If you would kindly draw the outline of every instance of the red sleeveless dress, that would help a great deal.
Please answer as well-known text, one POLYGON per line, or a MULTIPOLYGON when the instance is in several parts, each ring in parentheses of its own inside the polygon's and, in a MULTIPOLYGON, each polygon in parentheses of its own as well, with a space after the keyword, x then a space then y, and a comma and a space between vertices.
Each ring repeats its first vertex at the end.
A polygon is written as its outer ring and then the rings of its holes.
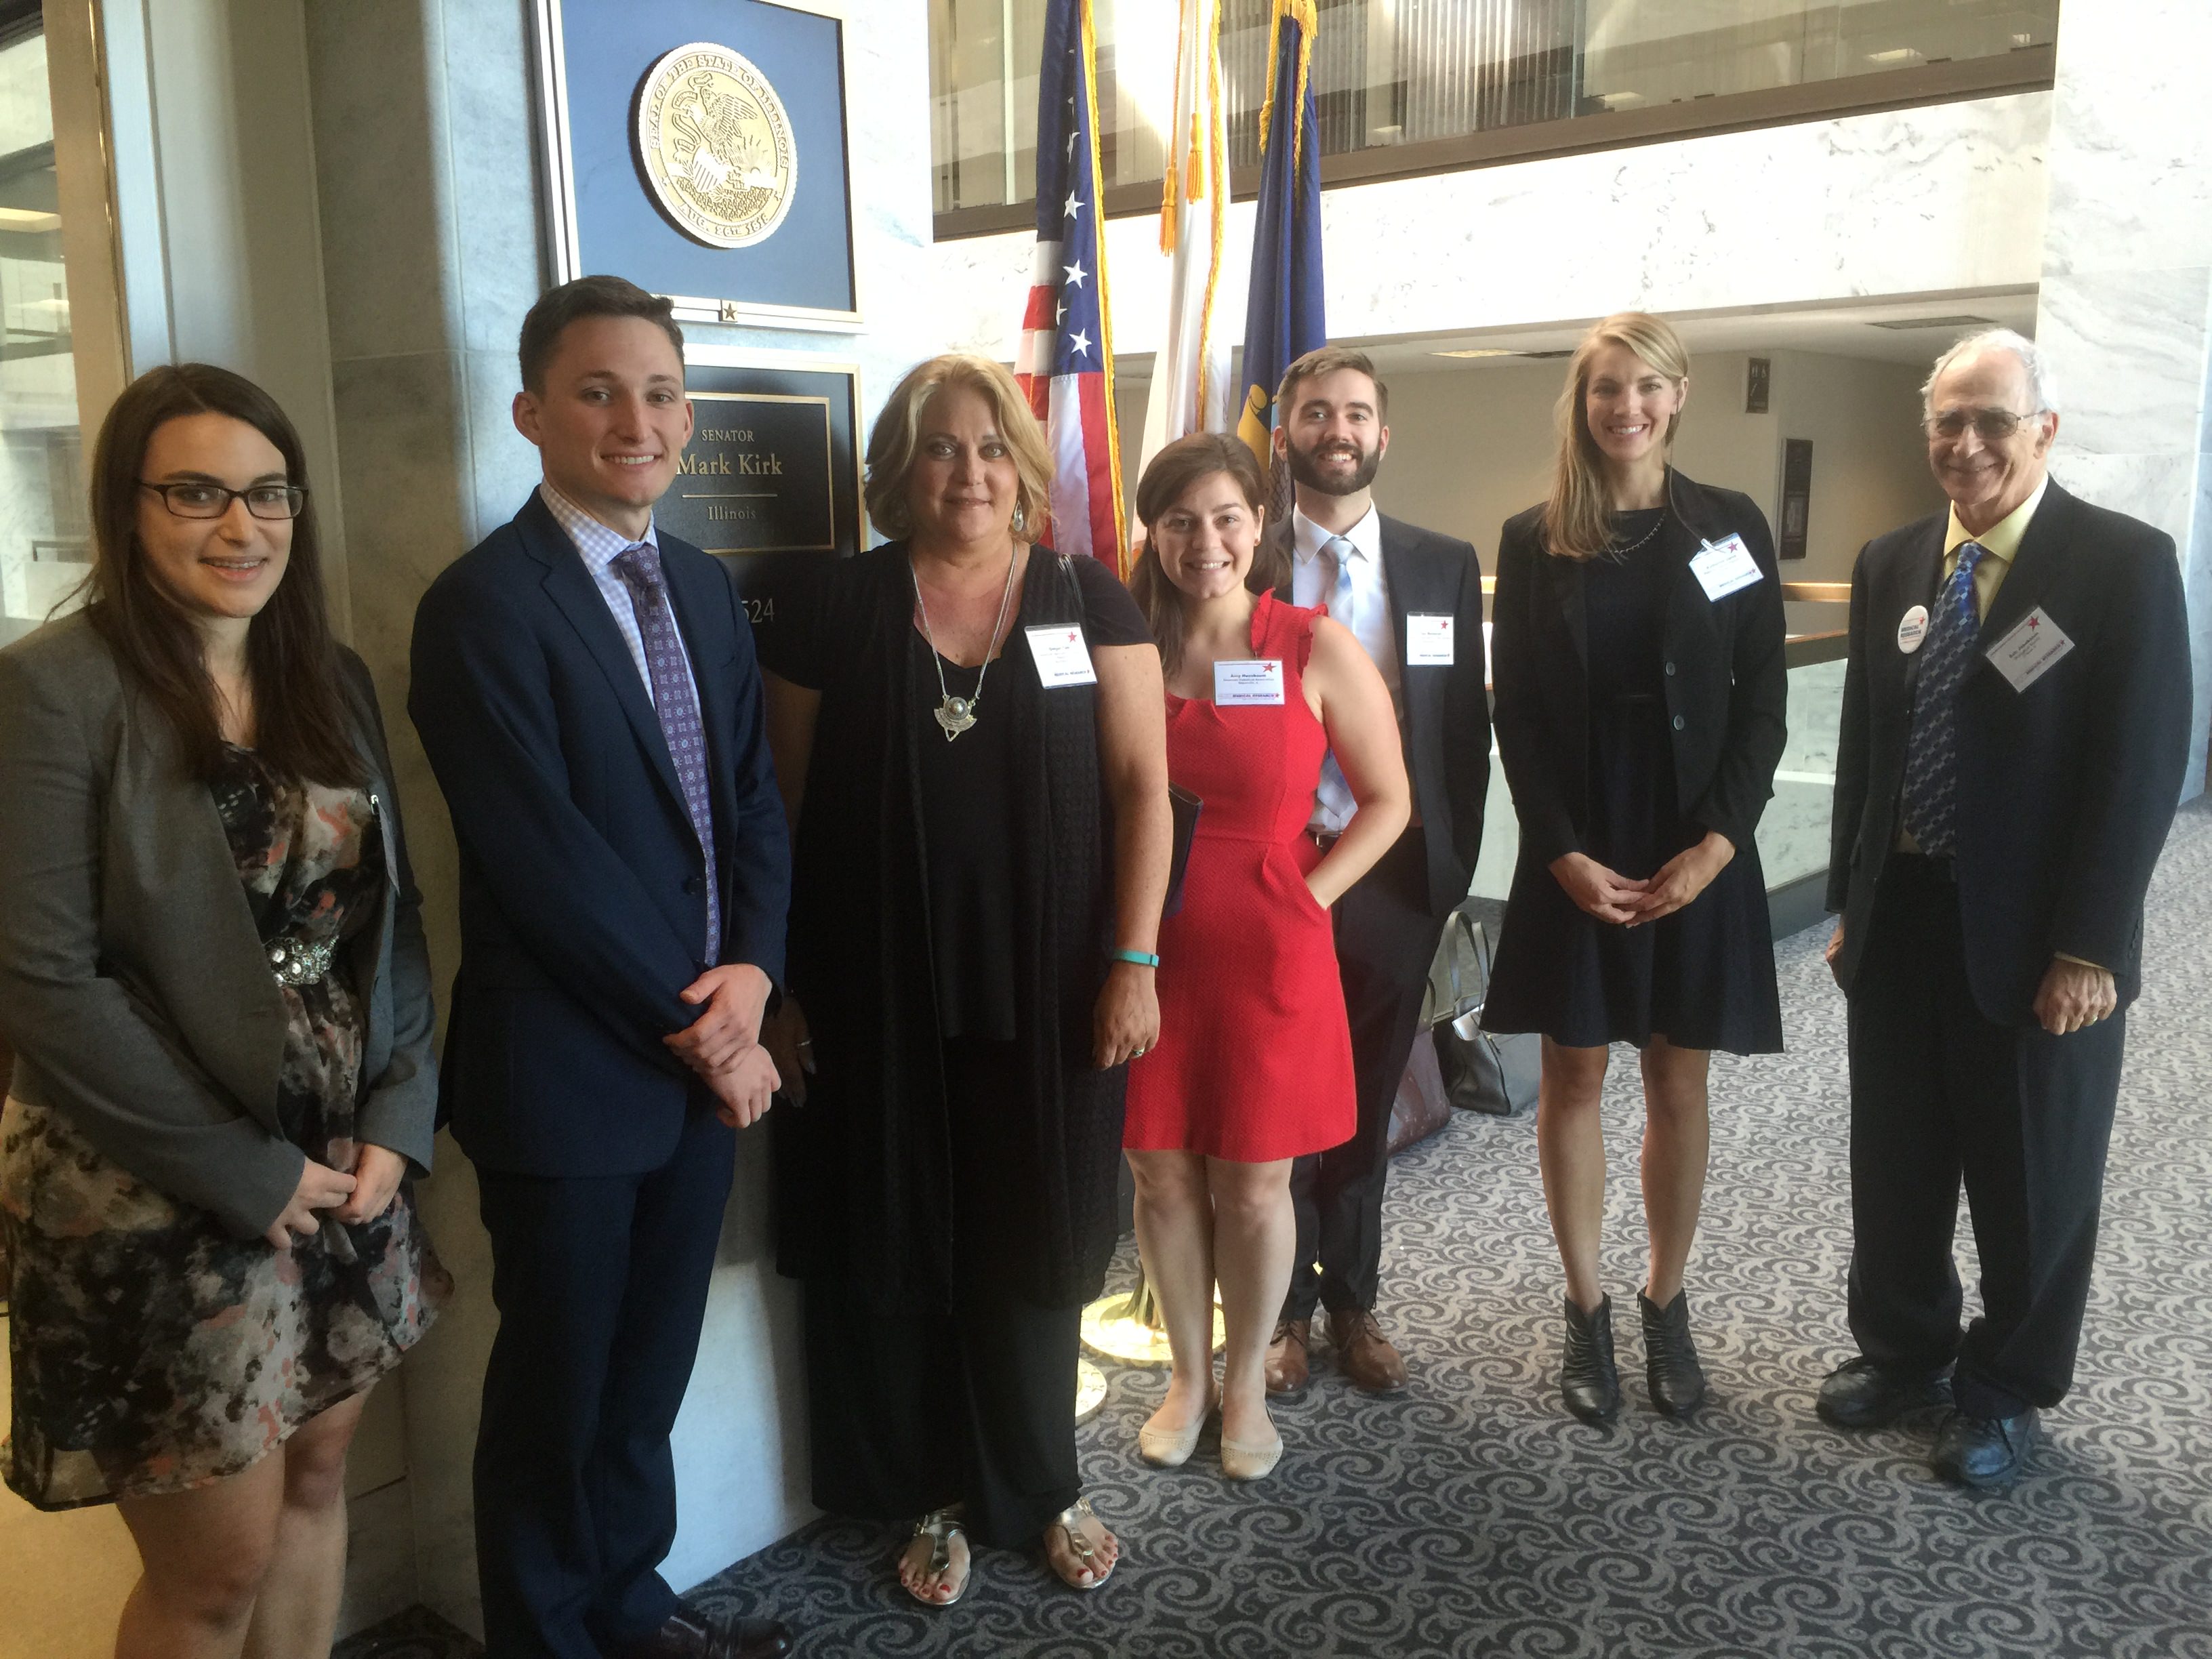
POLYGON ((1306 832, 1328 739, 1302 692, 1318 611, 1290 606, 1261 594, 1251 622, 1254 656, 1283 660, 1283 704, 1218 708, 1212 701, 1166 696, 1170 780, 1202 799, 1179 912, 1162 924, 1156 980, 1162 1028, 1155 1048, 1130 1066, 1124 1145, 1133 1150, 1183 1150, 1237 1162, 1267 1162, 1326 1150, 1351 1139, 1356 1126, 1354 1079, 1347 1019, 1328 913, 1314 900, 1303 878, 1322 854, 1306 832))

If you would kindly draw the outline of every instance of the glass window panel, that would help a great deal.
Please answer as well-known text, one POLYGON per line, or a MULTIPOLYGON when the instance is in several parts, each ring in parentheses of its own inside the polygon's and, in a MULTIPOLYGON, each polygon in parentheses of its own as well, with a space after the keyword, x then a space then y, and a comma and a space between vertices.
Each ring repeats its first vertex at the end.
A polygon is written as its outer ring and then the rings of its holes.
POLYGON ((89 544, 69 306, 64 276, 44 34, 35 27, 0 41, 0 645, 29 632, 69 600, 87 574, 89 544))

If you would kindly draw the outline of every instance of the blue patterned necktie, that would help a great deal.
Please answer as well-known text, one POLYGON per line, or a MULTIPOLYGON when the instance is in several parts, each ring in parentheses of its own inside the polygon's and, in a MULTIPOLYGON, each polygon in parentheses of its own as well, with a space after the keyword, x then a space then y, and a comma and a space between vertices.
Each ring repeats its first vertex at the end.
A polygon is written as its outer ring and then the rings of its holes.
MULTIPOLYGON (((1324 550, 1331 559, 1334 572, 1326 603, 1329 617, 1348 629, 1353 627, 1355 600, 1352 565, 1358 550, 1346 538, 1336 535, 1324 543, 1324 550)), ((1357 806, 1351 790, 1333 752, 1326 753, 1316 795, 1329 829, 1340 832, 1357 806)))
POLYGON ((708 753, 695 686, 689 677, 674 619, 667 599, 659 551, 649 544, 633 544, 615 557, 611 566, 629 590, 645 648, 653 698, 661 728, 676 769, 688 813, 705 860, 708 919, 706 962, 719 960, 721 927, 708 772, 708 753))
POLYGON ((1928 637, 1914 704, 1903 786, 1903 824, 1922 853, 1932 856, 1952 854, 1955 847, 1958 694, 1972 661, 1980 629, 1972 574, 1985 550, 1978 542, 1967 541, 1959 547, 1957 568, 1944 586, 1928 637))

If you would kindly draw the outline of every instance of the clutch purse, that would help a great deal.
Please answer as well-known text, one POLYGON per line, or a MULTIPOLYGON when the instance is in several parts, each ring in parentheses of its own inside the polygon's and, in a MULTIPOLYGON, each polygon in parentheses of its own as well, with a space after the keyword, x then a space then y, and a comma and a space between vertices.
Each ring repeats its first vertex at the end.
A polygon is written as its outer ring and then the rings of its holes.
POLYGON ((1173 823, 1171 861, 1169 884, 1163 908, 1163 918, 1176 915, 1182 907, 1185 877, 1195 828, 1202 805, 1201 798, 1171 783, 1169 791, 1173 823))

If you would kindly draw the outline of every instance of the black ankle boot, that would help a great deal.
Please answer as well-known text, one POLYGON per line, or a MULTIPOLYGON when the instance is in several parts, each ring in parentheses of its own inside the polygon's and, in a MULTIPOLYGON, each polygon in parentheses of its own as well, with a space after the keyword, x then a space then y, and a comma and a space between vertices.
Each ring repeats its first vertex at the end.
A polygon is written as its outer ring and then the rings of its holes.
POLYGON ((1705 1394, 1705 1381, 1688 1328, 1686 1292, 1679 1292, 1662 1310, 1639 1291, 1638 1303, 1646 1352, 1647 1381, 1653 1406, 1668 1415, 1682 1415, 1698 1406, 1705 1394))
POLYGON ((1620 1407, 1620 1385, 1610 1316, 1610 1298, 1602 1299, 1595 1312, 1584 1313, 1570 1297, 1565 1299, 1566 1329, 1561 1378, 1563 1401, 1570 1412, 1583 1421, 1601 1424, 1612 1422, 1620 1407))

